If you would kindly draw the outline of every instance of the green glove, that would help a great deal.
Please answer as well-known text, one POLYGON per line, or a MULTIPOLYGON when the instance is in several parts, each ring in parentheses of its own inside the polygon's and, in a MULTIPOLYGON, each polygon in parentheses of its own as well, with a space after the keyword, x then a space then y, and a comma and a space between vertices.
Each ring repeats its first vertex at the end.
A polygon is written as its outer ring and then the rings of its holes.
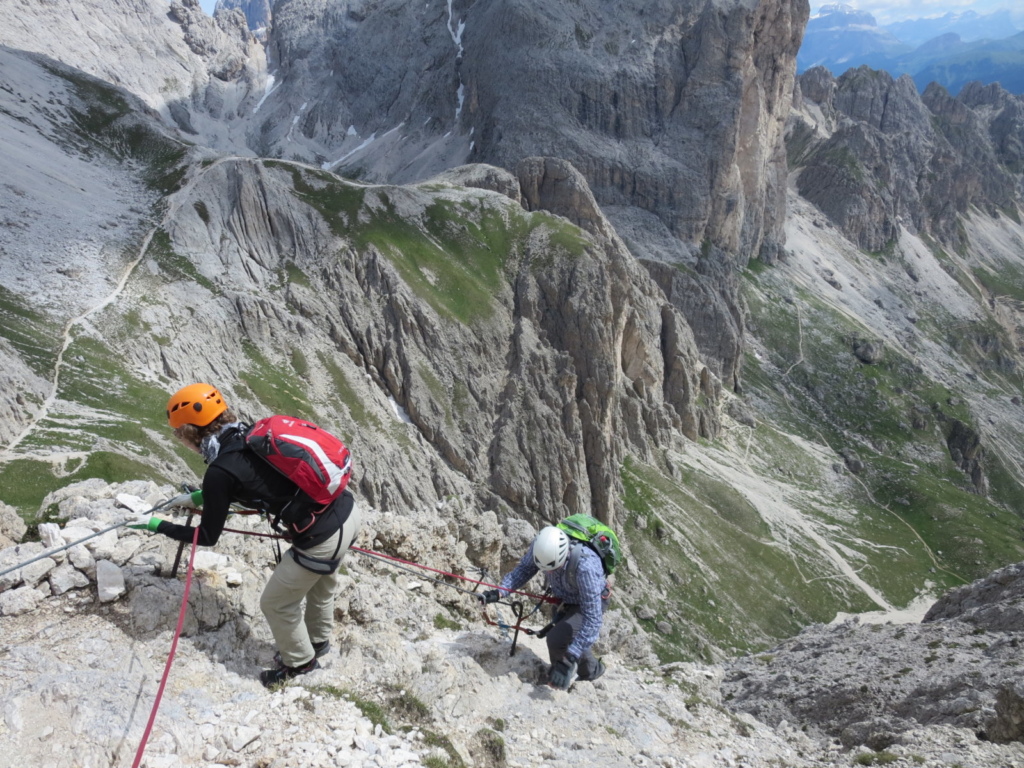
POLYGON ((198 489, 178 496, 170 500, 166 505, 172 507, 195 508, 202 506, 203 500, 202 490, 198 489))
POLYGON ((140 514, 131 521, 126 527, 139 530, 148 530, 156 533, 160 523, 164 521, 160 518, 146 514, 140 514))

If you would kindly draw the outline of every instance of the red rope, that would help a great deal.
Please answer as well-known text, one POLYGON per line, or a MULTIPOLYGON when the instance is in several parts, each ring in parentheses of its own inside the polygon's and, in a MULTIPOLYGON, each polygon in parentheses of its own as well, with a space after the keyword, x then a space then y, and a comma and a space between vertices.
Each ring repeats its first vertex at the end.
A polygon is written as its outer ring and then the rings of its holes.
MULTIPOLYGON (((433 568, 410 561, 357 547, 351 546, 352 550, 376 557, 401 563, 471 583, 491 588, 500 589, 500 586, 486 582, 472 579, 452 573, 433 568)), ((556 604, 562 601, 549 596, 539 595, 523 591, 509 590, 509 594, 518 594, 534 599, 556 604)))
POLYGON ((268 534, 229 528, 223 528, 223 532, 228 532, 265 538, 278 539, 287 539, 287 537, 275 534, 268 534))
POLYGON ((182 631, 187 608, 193 572, 194 559, 197 547, 198 534, 200 529, 196 527, 193 535, 192 546, 188 566, 184 592, 177 625, 164 671, 149 719, 135 757, 132 768, 138 768, 142 759, 145 747, 152 730, 176 650, 179 637, 182 631))
MULTIPOLYGON (((500 586, 483 581, 473 579, 392 556, 350 545, 350 549, 371 556, 400 563, 436 573, 448 577, 457 579, 490 588, 500 589, 500 586)), ((531 599, 540 600, 554 604, 562 602, 556 598, 515 590, 509 590, 510 594, 522 595, 531 599)), ((286 539, 287 537, 271 534, 267 534, 228 528, 224 528, 223 531, 266 538, 279 539, 286 539)))

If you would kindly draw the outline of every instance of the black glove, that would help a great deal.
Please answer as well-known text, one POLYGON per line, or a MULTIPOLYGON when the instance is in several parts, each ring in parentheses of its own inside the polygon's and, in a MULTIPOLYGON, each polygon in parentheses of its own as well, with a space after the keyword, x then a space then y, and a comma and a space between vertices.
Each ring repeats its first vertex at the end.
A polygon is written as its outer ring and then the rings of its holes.
POLYGON ((552 665, 549 676, 549 682, 552 687, 562 690, 567 690, 575 680, 577 676, 577 658, 568 653, 567 655, 552 665))
POLYGON ((485 605, 498 602, 500 599, 500 592, 497 588, 479 593, 478 598, 484 606, 485 605))

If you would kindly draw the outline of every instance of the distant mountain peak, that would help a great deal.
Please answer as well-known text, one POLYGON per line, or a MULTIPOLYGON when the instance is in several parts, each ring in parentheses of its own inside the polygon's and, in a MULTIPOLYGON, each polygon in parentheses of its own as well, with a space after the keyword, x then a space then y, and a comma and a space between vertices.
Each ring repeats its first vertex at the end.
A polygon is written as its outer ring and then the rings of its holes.
POLYGON ((877 26, 877 22, 874 16, 869 12, 859 10, 853 6, 845 3, 829 3, 821 6, 812 19, 827 19, 831 22, 838 22, 842 26, 852 26, 856 25, 871 26, 877 26))

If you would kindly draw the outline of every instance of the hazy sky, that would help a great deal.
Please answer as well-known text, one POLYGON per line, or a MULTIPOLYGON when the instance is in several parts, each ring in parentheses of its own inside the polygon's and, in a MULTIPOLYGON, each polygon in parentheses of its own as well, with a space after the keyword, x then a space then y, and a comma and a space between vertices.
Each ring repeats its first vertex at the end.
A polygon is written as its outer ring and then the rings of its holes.
MULTIPOLYGON (((948 12, 958 12, 973 10, 981 15, 1002 9, 1009 9, 1014 17, 1014 22, 1018 28, 1024 28, 1024 4, 1018 0, 1009 1, 1005 0, 848 0, 846 4, 871 13, 880 26, 909 18, 918 18, 930 16, 940 16, 948 12)), ((811 1, 812 13, 816 13, 824 3, 811 1)))

